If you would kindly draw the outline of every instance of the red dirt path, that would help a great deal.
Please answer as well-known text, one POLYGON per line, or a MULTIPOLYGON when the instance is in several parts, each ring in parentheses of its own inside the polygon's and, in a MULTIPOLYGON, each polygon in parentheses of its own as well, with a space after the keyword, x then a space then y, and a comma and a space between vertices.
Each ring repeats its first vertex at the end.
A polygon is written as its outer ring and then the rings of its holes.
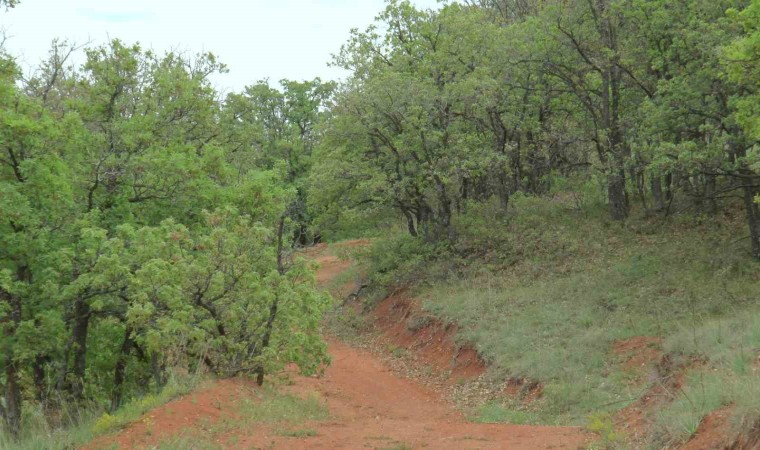
POLYGON ((411 448, 448 449, 513 449, 518 450, 549 449, 583 449, 588 437, 580 429, 571 427, 549 427, 470 423, 433 391, 412 381, 396 376, 374 354, 332 341, 329 345, 333 363, 321 378, 298 378, 292 389, 299 393, 319 392, 325 400, 332 417, 329 421, 306 424, 303 428, 311 428, 318 432, 317 436, 298 439, 279 436, 255 435, 241 442, 242 448, 247 446, 288 449, 340 449, 387 448, 403 444, 411 448))
MULTIPOLYGON (((317 392, 325 401, 331 416, 327 421, 302 424, 300 428, 316 430, 316 436, 296 438, 278 435, 273 427, 256 425, 251 429, 231 430, 230 435, 217 438, 217 443, 226 448, 331 449, 391 448, 404 445, 408 448, 449 449, 505 449, 520 450, 585 448, 591 437, 580 428, 471 423, 436 392, 411 380, 403 378, 394 373, 374 354, 331 340, 328 347, 333 362, 321 377, 294 377, 294 384, 286 389, 305 395, 317 392)), ((208 388, 174 401, 147 414, 145 418, 115 435, 98 440, 96 445, 87 448, 100 448, 115 445, 120 449, 147 448, 175 434, 201 435, 228 414, 234 414, 231 404, 243 395, 251 395, 252 384, 241 381, 221 381, 208 388)), ((343 261, 319 251, 316 256, 321 266, 318 279, 321 284, 328 282, 348 267, 343 261)), ((468 360, 470 370, 479 366, 468 360)))

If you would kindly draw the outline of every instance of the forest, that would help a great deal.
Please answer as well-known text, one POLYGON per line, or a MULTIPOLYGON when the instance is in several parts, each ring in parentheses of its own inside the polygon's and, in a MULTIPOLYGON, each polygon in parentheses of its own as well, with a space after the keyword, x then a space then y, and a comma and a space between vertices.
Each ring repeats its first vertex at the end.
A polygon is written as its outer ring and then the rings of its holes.
MULTIPOLYGON (((595 305, 571 304, 562 322, 578 313, 585 330, 649 327, 662 314, 698 327, 736 318, 728 341, 747 338, 749 353, 714 352, 726 358, 750 403, 728 396, 747 430, 760 427, 757 374, 760 270, 760 0, 470 0, 443 2, 438 9, 418 9, 405 0, 389 0, 372 27, 356 30, 329 63, 351 73, 345 80, 259 80, 239 92, 222 94, 214 88, 213 77, 228 70, 214 54, 159 53, 115 39, 103 45, 80 46, 65 40, 56 41, 32 74, 24 74, 13 56, 0 45, 0 433, 11 443, 28 435, 33 417, 62 428, 78 421, 82 411, 110 412, 165 387, 182 374, 204 371, 221 378, 249 375, 259 384, 292 362, 305 374, 318 373, 329 361, 322 320, 336 305, 317 285, 313 267, 299 251, 316 243, 369 236, 374 247, 365 254, 368 292, 386 292, 394 285, 440 287, 448 276, 461 282, 442 294, 453 302, 432 304, 427 309, 470 330, 466 336, 494 366, 544 380, 561 380, 560 370, 585 370, 592 358, 549 370, 520 358, 528 343, 492 340, 485 318, 494 299, 476 298, 484 271, 514 297, 552 274, 563 281, 584 271, 598 278, 582 293, 569 285, 538 293, 544 313, 571 291, 595 305), (596 299, 597 291, 615 288, 622 294, 596 299), (654 278, 664 293, 642 292, 654 278), (655 307, 641 297, 661 299, 655 307)), ((555 414, 539 422, 567 423, 596 409, 545 390, 555 414)), ((528 316, 509 328, 529 336, 535 331, 528 316)), ((24 1, 0 0, 0 8, 24 8, 24 1)), ((586 332, 579 347, 601 338, 586 332)), ((594 405, 618 401, 612 396, 594 399, 594 405)))

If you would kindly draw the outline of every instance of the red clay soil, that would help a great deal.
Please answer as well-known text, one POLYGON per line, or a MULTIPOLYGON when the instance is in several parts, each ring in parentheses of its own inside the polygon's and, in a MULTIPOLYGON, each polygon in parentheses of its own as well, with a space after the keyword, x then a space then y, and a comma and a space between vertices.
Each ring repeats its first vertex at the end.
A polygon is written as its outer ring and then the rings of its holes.
POLYGON ((633 443, 641 442, 646 436, 652 424, 653 412, 664 404, 672 399, 671 389, 676 389, 681 382, 678 376, 665 372, 670 372, 668 361, 663 359, 661 347, 661 338, 646 336, 638 336, 616 342, 613 346, 613 353, 622 359, 622 366, 627 370, 634 372, 635 377, 634 384, 647 390, 640 398, 630 405, 622 409, 617 415, 616 420, 617 428, 624 432, 633 443))
POLYGON ((733 406, 727 406, 712 412, 703 418, 696 432, 691 438, 680 450, 755 450, 760 449, 760 424, 756 425, 754 429, 747 433, 737 436, 732 430, 730 419, 733 410, 733 406))
POLYGON ((204 433, 205 428, 225 417, 234 417, 234 404, 244 395, 252 395, 251 387, 255 384, 239 379, 226 379, 217 381, 192 393, 174 400, 151 411, 116 434, 98 438, 83 448, 83 450, 110 449, 115 446, 120 449, 147 448, 173 436, 190 433, 204 433))
MULTIPOLYGON (((619 412, 617 416, 617 427, 626 433, 631 444, 637 445, 643 442, 648 433, 657 410, 673 400, 678 391, 683 387, 687 370, 701 364, 699 360, 692 361, 687 367, 673 367, 670 359, 662 354, 661 344, 662 340, 656 337, 639 336, 614 343, 613 352, 623 358, 623 367, 638 372, 636 384, 649 386, 648 391, 635 402, 619 412)), ((689 441, 679 449, 684 450, 751 450, 760 449, 760 430, 737 437, 732 432, 729 420, 733 408, 729 406, 718 409, 704 417, 696 432, 689 441)))
MULTIPOLYGON (((285 437, 272 426, 257 426, 253 429, 237 429, 214 440, 223 448, 325 449, 389 448, 404 445, 411 448, 448 449, 501 449, 524 450, 547 449, 583 449, 592 437, 580 428, 471 423, 437 392, 412 380, 399 377, 377 356, 368 351, 354 348, 336 341, 329 341, 329 347, 332 363, 321 377, 293 376, 293 385, 286 388, 299 395, 319 395, 326 403, 331 417, 327 421, 302 424, 298 428, 316 431, 316 435, 308 437, 285 437)), ((234 401, 244 395, 251 395, 251 383, 230 380, 217 382, 213 386, 170 403, 149 413, 141 420, 116 435, 101 439, 86 448, 100 448, 115 444, 119 449, 146 448, 172 435, 202 435, 227 414, 234 415, 234 401)), ((452 330, 428 325, 429 330, 420 334, 429 345, 421 345, 418 340, 409 341, 410 345, 419 345, 432 361, 450 368, 456 375, 469 376, 482 372, 483 366, 473 351, 464 349, 455 353, 456 346, 450 339, 452 330)), ((385 302, 378 318, 385 312, 389 314, 384 323, 399 334, 399 343, 405 339, 406 320, 394 326, 392 317, 409 317, 403 312, 405 300, 385 302)), ((321 267, 319 276, 321 283, 326 283, 348 266, 323 252, 315 252, 321 267)))
POLYGON ((644 336, 636 336, 631 338, 618 341, 613 345, 613 352, 625 359, 623 366, 626 370, 646 371, 659 362, 662 356, 662 340, 660 337, 644 336))
POLYGON ((372 353, 332 341, 329 346, 333 362, 321 378, 297 378, 292 390, 303 395, 317 391, 325 400, 332 418, 325 422, 308 423, 298 427, 317 431, 317 436, 302 438, 283 437, 276 434, 255 434, 239 441, 240 448, 261 447, 283 449, 339 449, 386 448, 403 445, 413 448, 446 449, 512 449, 517 450, 550 449, 584 449, 589 437, 581 429, 572 427, 551 427, 470 423, 435 392, 410 380, 398 377, 372 353))
POLYGON ((704 417, 695 434, 680 450, 689 450, 728 449, 729 445, 727 443, 730 439, 730 425, 729 420, 731 412, 731 407, 724 407, 711 413, 704 417))
POLYGON ((385 338, 394 345, 412 351, 425 363, 441 372, 449 375, 448 379, 453 382, 476 377, 484 373, 486 368, 473 347, 457 345, 454 339, 457 330, 455 325, 445 325, 438 320, 424 313, 421 308, 418 300, 408 297, 405 291, 401 290, 382 301, 372 313, 377 327, 381 330, 385 338))

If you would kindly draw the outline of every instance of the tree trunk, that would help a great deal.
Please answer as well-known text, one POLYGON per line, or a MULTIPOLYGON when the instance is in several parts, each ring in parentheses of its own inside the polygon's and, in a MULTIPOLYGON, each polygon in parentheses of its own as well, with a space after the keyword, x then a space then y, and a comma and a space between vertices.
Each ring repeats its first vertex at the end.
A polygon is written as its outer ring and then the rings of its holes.
POLYGON ((707 213, 712 216, 716 215, 718 210, 718 206, 716 196, 716 176, 708 174, 705 180, 705 195, 707 202, 707 213))
POLYGON ((152 374, 156 385, 156 391, 159 392, 166 384, 167 380, 165 374, 165 366, 158 353, 153 352, 151 355, 150 361, 152 374))
POLYGON ((751 242, 751 252, 753 257, 760 260, 760 204, 755 201, 760 194, 760 177, 755 177, 746 180, 746 186, 743 188, 745 205, 746 210, 751 242))
POLYGON ((408 232, 412 237, 416 237, 418 236, 414 221, 414 217, 409 211, 405 210, 404 209, 403 213, 406 219, 408 232))
POLYGON ((127 359, 133 344, 131 336, 131 329, 128 325, 125 330, 124 338, 119 356, 114 369, 114 383, 110 411, 113 412, 122 404, 123 396, 123 384, 125 379, 127 359))
POLYGON ((509 203, 510 195, 510 189, 508 179, 505 173, 502 171, 499 175, 498 180, 499 178, 498 196, 499 194, 499 204, 503 212, 506 213, 508 212, 509 203))
POLYGON ((673 188, 672 190, 673 182, 673 178, 672 174, 666 174, 665 177, 665 198, 669 203, 673 198, 673 188))
POLYGON ((661 211, 665 209, 665 203, 663 195, 662 184, 661 177, 652 175, 650 179, 650 186, 652 193, 654 203, 656 211, 661 211))
MULTIPOLYGON (((264 333, 260 349, 256 353, 257 357, 269 346, 275 320, 278 312, 279 302, 279 293, 275 291, 275 296, 269 310, 269 316, 265 325, 264 333)), ((283 262, 283 258, 282 237, 284 229, 284 215, 279 222, 277 232, 277 269, 280 276, 284 276, 286 272, 283 262)), ((255 371, 256 375, 256 382, 258 386, 263 385, 265 374, 265 370, 263 364, 259 363, 255 371)))
POLYGON ((448 196, 447 189, 445 184, 438 175, 432 175, 435 182, 438 204, 438 208, 436 224, 439 228, 436 232, 436 240, 442 236, 452 239, 453 237, 453 231, 451 227, 451 221, 452 215, 451 202, 448 196))
MULTIPOLYGON (((17 363, 14 359, 15 352, 12 347, 5 349, 5 404, 2 411, 8 431, 15 440, 20 434, 21 428, 22 406, 22 400, 17 363)), ((15 295, 0 290, 0 299, 5 300, 8 304, 10 311, 9 318, 12 323, 6 327, 6 336, 13 337, 17 327, 21 321, 22 313, 21 300, 15 295)), ((19 279, 26 279, 27 269, 23 266, 18 269, 19 279)))
POLYGON ((35 359, 32 369, 33 371, 33 377, 36 393, 36 400, 44 407, 47 401, 47 388, 46 383, 45 364, 51 359, 44 355, 38 355, 35 359))
MULTIPOLYGON (((273 329, 274 322, 277 315, 279 303, 279 296, 276 292, 273 302, 270 306, 269 316, 266 325, 264 334, 262 338, 262 343, 261 347, 262 351, 269 346, 273 329)), ((260 363, 256 370, 256 382, 258 386, 263 385, 265 374, 264 365, 260 363)))
POLYGON ((21 394, 16 363, 13 359, 13 353, 8 353, 5 358, 6 374, 6 384, 5 401, 4 416, 7 428, 9 432, 14 439, 19 437, 21 428, 22 404, 21 394))
POLYGON ((623 170, 616 170, 608 175, 608 198, 611 216, 613 220, 622 221, 626 219, 628 214, 628 204, 625 186, 625 176, 623 170))
POLYGON ((91 314, 89 303, 83 299, 77 299, 75 305, 75 314, 73 324, 73 334, 72 332, 74 347, 73 374, 73 378, 71 386, 71 393, 76 400, 82 400, 84 397, 84 384, 86 372, 86 360, 88 331, 91 314))

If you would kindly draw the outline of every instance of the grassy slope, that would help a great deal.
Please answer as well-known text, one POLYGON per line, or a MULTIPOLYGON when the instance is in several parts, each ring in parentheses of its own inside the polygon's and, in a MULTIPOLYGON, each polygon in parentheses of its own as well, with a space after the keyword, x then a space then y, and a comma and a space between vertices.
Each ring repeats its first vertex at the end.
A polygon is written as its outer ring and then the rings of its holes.
POLYGON ((642 375, 626 370, 611 350, 614 342, 635 336, 658 336, 675 364, 691 367, 685 390, 675 393, 677 400, 657 414, 653 440, 660 443, 682 441, 695 431, 703 415, 725 404, 735 404, 736 419, 746 425, 760 419, 760 380, 756 361, 760 347, 760 264, 750 260, 740 238, 746 234, 742 216, 695 219, 692 215, 668 219, 632 220, 624 226, 607 221, 604 207, 582 202, 571 195, 553 199, 515 198, 509 220, 500 218, 491 207, 470 211, 465 222, 457 224, 462 231, 458 249, 473 253, 463 261, 451 258, 426 267, 417 291, 425 300, 423 307, 443 320, 459 324, 461 338, 473 344, 491 364, 493 376, 502 380, 514 377, 540 381, 543 385, 543 399, 528 406, 520 402, 486 405, 480 413, 482 420, 568 424, 587 424, 589 415, 612 414, 641 396, 648 386, 634 381, 642 375))

